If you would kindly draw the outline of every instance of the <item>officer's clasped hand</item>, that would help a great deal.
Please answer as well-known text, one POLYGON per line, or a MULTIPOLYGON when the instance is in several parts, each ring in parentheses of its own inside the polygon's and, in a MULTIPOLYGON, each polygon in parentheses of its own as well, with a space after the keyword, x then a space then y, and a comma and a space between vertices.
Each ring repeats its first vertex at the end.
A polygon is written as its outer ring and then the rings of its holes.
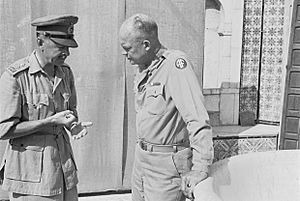
POLYGON ((51 120, 51 122, 55 125, 62 125, 68 128, 70 128, 73 123, 76 122, 77 118, 73 115, 73 112, 69 110, 64 110, 66 111, 59 112, 54 115, 48 118, 52 119, 51 120))

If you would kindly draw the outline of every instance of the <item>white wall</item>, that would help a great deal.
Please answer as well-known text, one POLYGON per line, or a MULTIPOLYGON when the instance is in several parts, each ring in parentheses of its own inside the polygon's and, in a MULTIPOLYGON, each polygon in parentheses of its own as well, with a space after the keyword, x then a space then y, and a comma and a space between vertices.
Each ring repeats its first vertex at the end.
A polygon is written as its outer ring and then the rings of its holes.
POLYGON ((243 1, 229 0, 206 0, 207 4, 205 24, 205 32, 204 55, 204 65, 203 88, 220 88, 223 82, 239 82, 240 78, 241 53, 242 39, 243 17, 243 1))

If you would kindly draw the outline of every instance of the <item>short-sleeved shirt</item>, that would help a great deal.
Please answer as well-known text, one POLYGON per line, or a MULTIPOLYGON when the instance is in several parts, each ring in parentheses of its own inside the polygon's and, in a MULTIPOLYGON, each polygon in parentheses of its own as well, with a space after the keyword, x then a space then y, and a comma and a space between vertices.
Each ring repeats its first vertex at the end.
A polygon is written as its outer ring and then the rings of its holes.
MULTIPOLYGON (((64 184, 67 190, 73 188, 78 182, 75 164, 69 137, 64 127, 58 126, 50 126, 40 131, 26 136, 10 139, 6 150, 2 164, 5 168, 2 188, 5 190, 25 194, 30 194, 46 196, 60 194, 63 189, 64 184)), ((44 119, 57 113, 68 109, 73 111, 77 117, 76 104, 76 95, 73 74, 69 66, 65 64, 61 66, 55 66, 55 77, 54 82, 48 77, 41 67, 34 51, 31 55, 16 62, 7 68, 0 78, 0 138, 3 138, 10 130, 14 126, 20 122, 44 119)))
POLYGON ((193 164, 192 169, 207 172, 208 166, 212 163, 213 155, 212 132, 209 122, 209 118, 203 102, 204 101, 201 89, 192 66, 185 53, 177 50, 169 50, 162 47, 158 52, 155 59, 149 67, 141 72, 138 71, 135 78, 135 104, 137 116, 136 121, 138 138, 153 144, 164 145, 182 144, 188 141, 193 151, 193 164))

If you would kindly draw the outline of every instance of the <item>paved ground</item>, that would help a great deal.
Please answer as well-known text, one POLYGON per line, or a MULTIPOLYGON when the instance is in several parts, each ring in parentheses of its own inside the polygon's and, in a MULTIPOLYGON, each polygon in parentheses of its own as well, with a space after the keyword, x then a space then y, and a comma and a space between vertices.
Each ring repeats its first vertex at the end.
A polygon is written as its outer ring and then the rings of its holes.
POLYGON ((92 196, 80 197, 79 196, 79 201, 131 201, 131 194, 129 193, 127 194, 123 194, 107 195, 92 196))
MULTIPOLYGON (((80 201, 131 201, 131 193, 124 193, 120 194, 121 193, 117 194, 103 195, 88 196, 80 197, 83 195, 80 195, 79 200, 80 201)), ((8 198, 7 194, 0 194, 0 201, 9 201, 8 198)))

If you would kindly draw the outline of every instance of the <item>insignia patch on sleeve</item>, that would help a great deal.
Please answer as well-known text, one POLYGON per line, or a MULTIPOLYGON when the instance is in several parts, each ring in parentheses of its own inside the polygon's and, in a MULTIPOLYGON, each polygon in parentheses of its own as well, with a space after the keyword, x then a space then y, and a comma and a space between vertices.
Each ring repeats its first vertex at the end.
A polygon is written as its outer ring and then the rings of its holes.
POLYGON ((182 58, 178 58, 175 62, 175 66, 180 69, 182 69, 186 68, 187 64, 186 60, 182 58))

